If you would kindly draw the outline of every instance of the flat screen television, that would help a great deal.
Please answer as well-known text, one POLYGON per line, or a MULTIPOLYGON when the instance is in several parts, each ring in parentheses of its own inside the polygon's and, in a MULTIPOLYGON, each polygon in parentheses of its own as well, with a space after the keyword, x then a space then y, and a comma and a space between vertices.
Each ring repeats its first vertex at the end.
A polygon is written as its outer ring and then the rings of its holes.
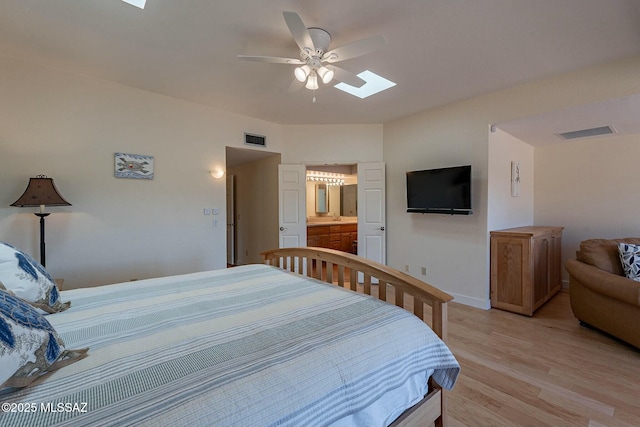
POLYGON ((407 187, 407 212, 451 214, 467 215, 472 213, 471 208, 471 165, 416 171, 410 171, 406 173, 407 187))

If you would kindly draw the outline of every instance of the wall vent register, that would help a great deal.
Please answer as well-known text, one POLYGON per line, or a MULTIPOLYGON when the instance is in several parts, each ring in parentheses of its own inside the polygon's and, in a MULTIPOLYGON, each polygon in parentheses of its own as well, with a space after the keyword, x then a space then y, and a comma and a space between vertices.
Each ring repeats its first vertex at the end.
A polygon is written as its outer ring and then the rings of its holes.
POLYGON ((606 135, 616 133, 615 129, 610 126, 601 126, 603 127, 598 127, 567 132, 556 134, 561 138, 567 140, 577 139, 581 138, 606 135))
POLYGON ((264 136, 256 135, 245 133, 245 144, 263 147, 267 146, 266 145, 266 137, 264 136))

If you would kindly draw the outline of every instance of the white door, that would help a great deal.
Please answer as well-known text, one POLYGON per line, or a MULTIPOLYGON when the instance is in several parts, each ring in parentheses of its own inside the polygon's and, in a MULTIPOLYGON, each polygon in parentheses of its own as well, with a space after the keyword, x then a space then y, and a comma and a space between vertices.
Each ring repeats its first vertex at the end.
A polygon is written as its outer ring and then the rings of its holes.
POLYGON ((292 165, 280 164, 278 168, 279 174, 279 247, 301 247, 306 246, 307 242, 306 223, 306 165, 292 165))
POLYGON ((361 163, 357 164, 358 186, 358 255, 386 265, 386 242, 385 219, 385 164, 381 162, 361 163))

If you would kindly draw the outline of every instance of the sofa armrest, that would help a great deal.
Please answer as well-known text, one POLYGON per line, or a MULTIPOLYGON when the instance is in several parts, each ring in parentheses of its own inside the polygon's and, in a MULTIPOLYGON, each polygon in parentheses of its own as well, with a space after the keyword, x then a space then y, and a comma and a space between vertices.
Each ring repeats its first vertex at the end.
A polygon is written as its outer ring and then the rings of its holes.
POLYGON ((570 275, 570 278, 578 281, 584 286, 592 291, 629 304, 640 307, 640 283, 631 279, 604 271, 597 268, 574 259, 569 259, 566 263, 566 268, 570 275))

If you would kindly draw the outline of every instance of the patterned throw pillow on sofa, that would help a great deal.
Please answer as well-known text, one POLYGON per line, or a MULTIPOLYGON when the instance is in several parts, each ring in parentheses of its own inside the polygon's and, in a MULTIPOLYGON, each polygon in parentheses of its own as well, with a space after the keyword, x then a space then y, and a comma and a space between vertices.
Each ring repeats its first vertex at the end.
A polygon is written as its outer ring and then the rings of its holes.
POLYGON ((48 313, 63 311, 69 307, 69 302, 64 303, 60 301, 59 291, 53 279, 40 263, 27 254, 4 242, 0 242, 0 281, 6 289, 12 292, 18 297, 48 313))
POLYGON ((618 248, 623 269, 626 277, 636 281, 640 281, 640 245, 631 244, 622 242, 624 243, 619 243, 618 248))

